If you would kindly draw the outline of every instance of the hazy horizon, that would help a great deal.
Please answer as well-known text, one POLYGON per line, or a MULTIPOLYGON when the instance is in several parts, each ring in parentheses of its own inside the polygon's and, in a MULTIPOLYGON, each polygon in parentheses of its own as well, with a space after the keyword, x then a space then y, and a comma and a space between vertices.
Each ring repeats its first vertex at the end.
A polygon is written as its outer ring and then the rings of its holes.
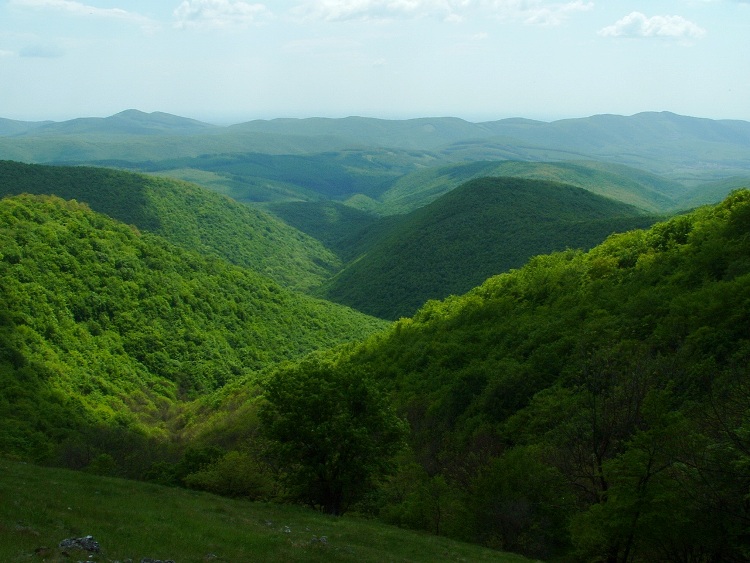
POLYGON ((106 117, 131 108, 148 113, 158 111, 222 125, 261 119, 359 116, 386 119, 457 117, 473 123, 518 117, 547 122, 603 114, 625 115, 665 111, 702 118, 750 120, 750 0, 553 1, 533 0, 286 0, 270 3, 238 0, 7 0, 0 4, 0 67, 4 81, 0 93, 0 117, 26 121, 63 121, 80 117, 106 117))
MULTIPOLYGON (((508 119, 521 119, 546 123, 569 120, 582 119, 599 115, 612 115, 620 117, 631 117, 643 113, 675 113, 668 110, 652 111, 646 111, 628 115, 608 113, 546 119, 538 118, 531 118, 524 116, 513 116, 485 119, 469 119, 454 115, 433 115, 394 117, 387 117, 364 115, 326 116, 313 115, 307 116, 290 116, 256 117, 234 120, 228 119, 218 120, 204 119, 195 116, 175 114, 165 111, 157 110, 146 112, 137 108, 129 108, 107 115, 82 115, 74 117, 61 119, 39 119, 29 120, 8 118, 0 114, 0 119, 9 119, 21 122, 35 123, 50 122, 59 123, 81 119, 105 119, 130 111, 137 111, 147 114, 157 113, 168 114, 176 117, 194 120, 210 125, 222 127, 227 127, 253 121, 268 121, 290 119, 304 120, 309 119, 335 119, 358 118, 392 121, 427 119, 457 119, 476 124, 486 123, 508 119)), ((714 119, 700 116, 692 116, 681 114, 675 114, 690 118, 705 119, 714 119)), ((750 120, 738 119, 715 119, 719 121, 739 121, 750 122, 750 120)))

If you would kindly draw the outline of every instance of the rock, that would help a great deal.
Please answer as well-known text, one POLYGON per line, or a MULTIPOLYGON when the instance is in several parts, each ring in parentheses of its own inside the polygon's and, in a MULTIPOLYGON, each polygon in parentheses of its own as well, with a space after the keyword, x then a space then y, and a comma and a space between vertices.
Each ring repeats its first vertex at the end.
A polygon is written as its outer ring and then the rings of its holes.
POLYGON ((175 563, 174 560, 163 560, 147 558, 142 558, 140 562, 141 563, 175 563))
POLYGON ((57 546, 61 548, 67 548, 78 549, 96 553, 100 552, 100 545, 91 535, 80 538, 70 538, 62 540, 57 546))

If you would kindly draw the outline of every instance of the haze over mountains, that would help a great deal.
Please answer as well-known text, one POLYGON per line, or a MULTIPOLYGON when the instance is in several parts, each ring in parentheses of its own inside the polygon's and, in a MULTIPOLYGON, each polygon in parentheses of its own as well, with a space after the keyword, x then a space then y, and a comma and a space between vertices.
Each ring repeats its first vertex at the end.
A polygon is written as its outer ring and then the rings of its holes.
POLYGON ((69 160, 87 161, 108 159, 153 160, 230 152, 260 152, 272 154, 300 154, 368 147, 385 147, 410 151, 425 151, 443 162, 492 159, 549 161, 594 159, 629 165, 684 180, 713 179, 718 175, 736 174, 750 169, 750 122, 700 119, 668 113, 642 113, 631 116, 598 115, 587 118, 562 120, 549 123, 522 119, 506 119, 492 122, 472 123, 456 118, 425 118, 405 120, 386 120, 356 117, 337 119, 318 118, 261 120, 221 127, 158 112, 146 114, 133 109, 105 118, 85 118, 62 122, 23 122, 0 119, 0 154, 2 158, 41 162, 69 160), (124 137, 142 137, 143 147, 124 150, 124 137), (150 152, 155 141, 162 145, 162 151, 150 152), (68 141, 66 148, 58 144, 61 137, 68 141))

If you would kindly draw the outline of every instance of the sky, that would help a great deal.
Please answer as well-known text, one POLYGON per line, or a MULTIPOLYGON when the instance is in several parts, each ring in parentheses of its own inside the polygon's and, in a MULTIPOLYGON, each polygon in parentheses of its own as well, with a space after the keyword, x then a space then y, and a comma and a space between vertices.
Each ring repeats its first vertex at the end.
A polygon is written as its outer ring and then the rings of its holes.
POLYGON ((127 109, 165 112, 218 124, 282 117, 343 117, 353 115, 391 119, 452 116, 476 122, 518 117, 548 121, 601 114, 631 115, 643 111, 668 111, 702 118, 750 120, 750 0, 258 0, 1 0, 0 5, 0 117, 27 121, 64 120, 80 117, 106 117, 127 109))

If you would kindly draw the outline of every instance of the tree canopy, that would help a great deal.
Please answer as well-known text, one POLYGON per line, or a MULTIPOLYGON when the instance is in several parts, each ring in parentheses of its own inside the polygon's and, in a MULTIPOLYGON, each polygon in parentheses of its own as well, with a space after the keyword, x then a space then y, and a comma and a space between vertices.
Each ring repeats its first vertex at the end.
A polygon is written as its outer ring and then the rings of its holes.
POLYGON ((342 367, 325 360, 313 357, 293 366, 277 371, 265 386, 265 402, 260 412, 266 435, 275 442, 274 453, 283 467, 283 480, 293 497, 332 514, 341 514, 360 498, 389 467, 389 463, 402 445, 406 427, 396 415, 387 395, 374 376, 351 366, 342 367))

